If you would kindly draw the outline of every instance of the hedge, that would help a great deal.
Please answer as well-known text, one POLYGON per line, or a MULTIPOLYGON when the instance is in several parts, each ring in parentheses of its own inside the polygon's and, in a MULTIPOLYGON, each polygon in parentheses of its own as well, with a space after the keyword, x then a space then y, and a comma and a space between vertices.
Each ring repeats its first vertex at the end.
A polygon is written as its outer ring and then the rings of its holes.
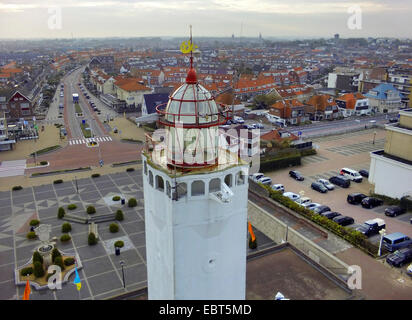
POLYGON ((12 189, 12 191, 17 191, 23 189, 23 187, 21 186, 14 186, 12 189))
POLYGON ((57 179, 59 180, 55 180, 54 179, 53 184, 59 184, 63 183, 63 180, 61 179, 57 179))
POLYGON ((137 200, 134 198, 130 198, 128 201, 128 207, 136 207, 137 205, 137 200))
POLYGON ((110 223, 109 229, 111 233, 115 233, 118 232, 119 228, 119 227, 116 223, 112 223, 111 225, 110 223))
POLYGON ((33 268, 31 267, 25 267, 27 268, 23 268, 20 272, 21 276, 25 276, 33 274, 33 268))
POLYGON ((62 271, 63 270, 65 269, 63 262, 63 260, 61 256, 59 256, 55 258, 54 263, 56 265, 60 267, 62 271))
POLYGON ((42 265, 43 263, 43 258, 39 252, 37 251, 36 251, 33 253, 32 260, 33 263, 37 261, 41 263, 42 265))
POLYGON ((304 150, 300 151, 300 153, 302 157, 306 156, 315 155, 317 154, 317 151, 314 149, 306 149, 308 150, 304 150))
POLYGON ((114 201, 119 201, 120 200, 120 196, 115 196, 111 199, 114 201))
POLYGON ((67 210, 73 210, 77 208, 77 205, 75 204, 69 204, 67 208, 69 209, 67 210))
POLYGON ((115 214, 115 219, 118 221, 120 221, 124 220, 124 215, 122 211, 123 210, 118 209, 120 210, 117 210, 115 214))
POLYGON ((49 163, 46 161, 42 161, 41 160, 40 165, 46 165, 49 163))
POLYGON ((68 234, 64 234, 60 237, 60 241, 62 242, 66 242, 70 240, 71 240, 71 236, 68 234))
POLYGON ((301 165, 301 156, 299 155, 294 155, 280 158, 276 158, 268 160, 264 160, 260 162, 260 172, 265 172, 272 171, 277 169, 289 167, 290 166, 294 166, 301 165))
POLYGON ((98 241, 94 233, 90 233, 88 236, 88 243, 89 245, 93 245, 97 244, 98 241))
POLYGON ((37 237, 35 233, 36 232, 31 231, 27 233, 27 238, 30 239, 35 239, 37 237))
POLYGON ((64 217, 65 213, 65 211, 63 207, 59 207, 58 212, 58 218, 61 219, 64 217))
POLYGON ((36 219, 32 219, 34 220, 31 220, 29 224, 34 227, 34 226, 38 226, 40 222, 40 221, 36 219))
POLYGON ((33 272, 35 277, 38 278, 43 277, 45 272, 44 271, 42 264, 40 262, 36 261, 35 263, 34 261, 33 267, 34 265, 33 272))
POLYGON ((100 175, 99 173, 95 173, 91 175, 92 178, 96 178, 101 176, 100 175))
POLYGON ((94 206, 88 206, 86 210, 87 214, 92 214, 96 213, 96 210, 94 206))
POLYGON ((128 172, 132 172, 136 170, 133 168, 127 168, 126 171, 128 172))
POLYGON ((124 246, 124 242, 120 240, 118 242, 117 240, 114 244, 114 247, 122 248, 124 246))
POLYGON ((71 224, 67 222, 62 225, 62 229, 61 229, 63 233, 67 233, 71 231, 72 230, 71 225, 71 224))
POLYGON ((64 261, 64 263, 67 267, 68 266, 75 264, 75 259, 70 257, 68 259, 67 257, 64 261))
POLYGON ((372 193, 371 192, 371 197, 375 197, 380 199, 384 201, 386 204, 391 205, 395 205, 399 206, 401 204, 401 200, 399 199, 393 198, 383 195, 372 193))
POLYGON ((60 251, 56 248, 55 247, 52 251, 52 262, 54 262, 57 257, 61 257, 61 255, 60 251))
POLYGON ((312 221, 337 235, 346 240, 353 245, 373 256, 376 257, 378 250, 378 246, 373 244, 368 241, 365 235, 360 232, 350 228, 342 226, 324 216, 317 214, 312 211, 301 206, 292 200, 282 195, 282 193, 277 191, 272 190, 270 186, 266 186, 259 184, 269 192, 271 198, 277 202, 294 211, 312 221))

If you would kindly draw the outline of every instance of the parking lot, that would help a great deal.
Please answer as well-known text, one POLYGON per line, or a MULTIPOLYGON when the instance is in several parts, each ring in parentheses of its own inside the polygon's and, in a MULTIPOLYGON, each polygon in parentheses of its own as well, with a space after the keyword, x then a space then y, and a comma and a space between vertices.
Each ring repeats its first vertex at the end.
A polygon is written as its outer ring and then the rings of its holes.
MULTIPOLYGON (((379 206, 373 209, 365 209, 360 205, 352 205, 346 202, 346 198, 349 193, 360 192, 368 195, 371 189, 371 186, 365 177, 361 183, 351 182, 351 187, 344 189, 336 186, 335 189, 324 194, 311 189, 311 183, 321 178, 328 179, 333 176, 338 175, 341 168, 345 167, 357 170, 364 169, 369 170, 369 164, 370 160, 369 151, 383 149, 385 134, 384 130, 376 130, 377 132, 374 145, 373 142, 373 130, 366 130, 359 132, 350 134, 316 139, 312 142, 318 146, 317 155, 306 157, 302 159, 302 165, 298 167, 283 169, 264 174, 271 178, 273 184, 283 184, 286 191, 303 194, 314 202, 329 206, 332 210, 351 217, 355 219, 355 224, 363 223, 364 221, 376 218, 381 218, 385 220, 386 224, 386 233, 401 232, 412 237, 412 226, 409 221, 412 217, 412 213, 408 212, 393 218, 384 216, 384 211, 387 205, 379 206), (300 171, 306 179, 301 182, 297 181, 289 177, 289 172, 291 169, 300 171)), ((379 235, 369 238, 374 242, 379 242, 379 235)))

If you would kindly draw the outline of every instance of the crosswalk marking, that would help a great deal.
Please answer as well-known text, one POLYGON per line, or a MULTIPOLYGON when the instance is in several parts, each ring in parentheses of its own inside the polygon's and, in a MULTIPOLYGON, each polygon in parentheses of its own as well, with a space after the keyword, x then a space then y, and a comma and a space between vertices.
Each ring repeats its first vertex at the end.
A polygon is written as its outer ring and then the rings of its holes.
POLYGON ((77 145, 86 144, 94 140, 94 141, 102 143, 103 142, 110 142, 114 140, 111 137, 107 136, 101 136, 103 137, 99 137, 80 139, 73 139, 69 140, 69 145, 77 145))

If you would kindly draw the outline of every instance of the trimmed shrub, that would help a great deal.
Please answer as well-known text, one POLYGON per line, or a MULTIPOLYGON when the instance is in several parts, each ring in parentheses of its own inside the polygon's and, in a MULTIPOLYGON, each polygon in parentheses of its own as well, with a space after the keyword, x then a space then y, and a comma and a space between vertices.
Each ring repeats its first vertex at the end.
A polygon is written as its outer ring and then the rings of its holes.
POLYGON ((63 183, 63 180, 61 179, 59 179, 52 182, 55 184, 59 184, 63 183))
POLYGON ((301 165, 301 158, 300 154, 298 155, 294 155, 285 157, 277 158, 266 160, 262 160, 260 163, 260 172, 264 172, 273 171, 277 169, 289 167, 290 166, 294 166, 301 165))
POLYGON ((33 253, 32 260, 33 263, 37 261, 41 263, 42 265, 43 263, 43 258, 39 252, 37 251, 36 251, 33 253))
POLYGON ((88 206, 86 210, 87 214, 92 214, 96 213, 96 210, 94 206, 88 206))
POLYGON ((54 262, 57 257, 61 257, 61 255, 60 251, 56 248, 55 247, 52 251, 52 260, 53 264, 54 262))
POLYGON ((23 189, 23 187, 21 186, 14 186, 12 189, 12 191, 17 191, 23 189))
POLYGON ((134 198, 130 198, 128 201, 128 207, 136 207, 137 205, 137 200, 134 198))
POLYGON ((36 219, 32 219, 34 220, 31 220, 29 224, 34 227, 34 226, 38 226, 40 222, 40 221, 36 219))
POLYGON ((20 275, 23 276, 25 276, 33 274, 33 268, 31 267, 25 267, 27 268, 23 268, 20 272, 20 275))
POLYGON ((304 150, 300 151, 300 153, 302 157, 306 156, 315 155, 317 154, 317 151, 314 149, 307 149, 309 150, 304 150))
POLYGON ((33 265, 34 266, 33 271, 34 276, 37 278, 43 277, 45 273, 43 267, 43 266, 40 262, 36 261, 33 265))
POLYGON ((99 173, 95 173, 91 175, 92 178, 96 178, 101 176, 100 175, 99 173))
POLYGON ((77 208, 77 205, 75 204, 69 204, 67 208, 69 209, 67 210, 73 210, 77 208))
POLYGON ((31 231, 27 233, 27 238, 30 239, 35 239, 37 237, 35 233, 36 232, 31 231))
POLYGON ((128 168, 127 167, 126 172, 132 172, 136 170, 133 168, 128 168))
POLYGON ((118 221, 120 221, 124 220, 124 215, 122 211, 123 210, 118 209, 120 210, 117 210, 115 214, 115 219, 118 221))
POLYGON ((41 160, 40 165, 46 165, 49 163, 46 161, 42 161, 41 160))
POLYGON ((56 265, 60 267, 62 271, 63 270, 65 269, 63 262, 63 260, 61 256, 59 256, 55 258, 54 263, 56 265))
POLYGON ((65 211, 63 207, 59 207, 58 211, 58 215, 57 215, 59 219, 62 219, 64 217, 65 213, 65 211))
POLYGON ((72 231, 71 224, 67 222, 63 224, 62 227, 62 231, 63 233, 67 233, 71 231, 71 229, 72 231))
POLYGON ((252 241, 252 239, 253 238, 249 237, 249 248, 252 249, 256 249, 257 247, 257 240, 256 237, 254 241, 252 241))
POLYGON ((60 237, 60 241, 62 242, 66 242, 70 240, 71 240, 71 236, 68 234, 64 234, 60 237))
POLYGON ((88 236, 88 243, 89 245, 93 245, 97 244, 98 241, 94 233, 90 233, 88 236))
POLYGON ((111 233, 115 233, 118 232, 119 228, 119 227, 116 223, 112 223, 111 225, 110 223, 109 229, 111 233))
POLYGON ((68 259, 67 257, 64 261, 64 265, 69 266, 73 265, 74 263, 75 265, 75 259, 70 257, 68 259))
POLYGON ((120 196, 115 196, 111 199, 114 201, 119 201, 121 199, 120 196))
POLYGON ((117 240, 114 244, 114 247, 122 248, 124 246, 124 242, 120 240, 118 242, 117 240))

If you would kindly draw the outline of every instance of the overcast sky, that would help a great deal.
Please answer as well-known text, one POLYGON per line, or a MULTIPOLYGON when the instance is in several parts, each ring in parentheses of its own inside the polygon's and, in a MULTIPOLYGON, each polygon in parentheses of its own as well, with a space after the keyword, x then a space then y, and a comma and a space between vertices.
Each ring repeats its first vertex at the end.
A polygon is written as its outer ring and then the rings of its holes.
POLYGON ((391 37, 412 38, 412 0, 179 0, 22 0, 0 0, 0 38, 57 38, 78 37, 103 37, 118 36, 122 37, 159 36, 184 36, 188 34, 188 25, 193 24, 193 36, 222 36, 227 37, 233 34, 253 37, 257 37, 261 31, 263 37, 332 37, 334 33, 338 33, 343 37, 391 37), (359 6, 362 14, 362 29, 350 30, 347 24, 354 11, 348 12, 353 6, 359 6), (61 21, 53 19, 56 6, 61 12, 61 21))

